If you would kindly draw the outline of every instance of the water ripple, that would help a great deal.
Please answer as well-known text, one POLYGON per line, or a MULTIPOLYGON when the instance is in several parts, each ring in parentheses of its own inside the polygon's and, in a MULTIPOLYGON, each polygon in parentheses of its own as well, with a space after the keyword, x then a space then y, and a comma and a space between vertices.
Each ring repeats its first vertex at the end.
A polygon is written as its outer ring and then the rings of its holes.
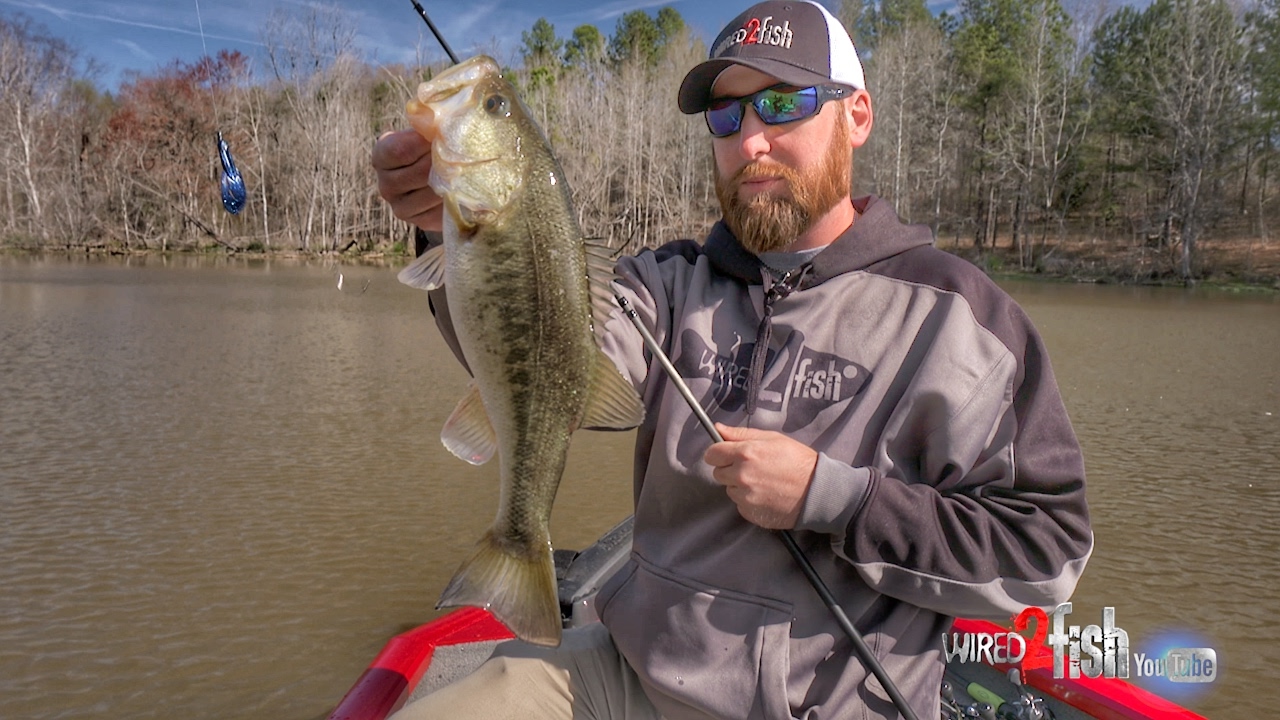
MULTIPOLYGON (((0 657, 0 717, 17 719, 94 717, 315 718, 331 709, 388 636, 434 616, 434 599, 489 520, 496 504, 495 467, 471 468, 446 454, 437 436, 466 379, 428 322, 425 296, 398 286, 390 269, 344 267, 348 289, 370 284, 364 294, 336 290, 332 268, 323 264, 151 258, 120 261, 0 259, 0 398, 0 657)), ((1223 677, 1195 709, 1216 718, 1266 717, 1278 701, 1267 680, 1280 658, 1271 647, 1267 601, 1280 590, 1280 485, 1273 470, 1280 465, 1280 328, 1273 304, 1113 289, 1031 287, 1014 290, 1042 329, 1085 452, 1097 548, 1074 599, 1079 619, 1090 622, 1109 604, 1136 644, 1171 625, 1209 635, 1223 659, 1223 677)), ((631 495, 628 434, 588 434, 575 439, 571 465, 552 520, 557 543, 579 547, 627 513, 631 495)))

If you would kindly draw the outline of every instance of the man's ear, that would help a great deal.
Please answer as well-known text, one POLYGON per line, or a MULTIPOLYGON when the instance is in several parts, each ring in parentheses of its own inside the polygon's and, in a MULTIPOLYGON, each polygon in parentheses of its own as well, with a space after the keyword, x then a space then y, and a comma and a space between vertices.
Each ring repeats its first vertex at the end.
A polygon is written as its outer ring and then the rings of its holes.
POLYGON ((870 95, 865 89, 855 90, 852 96, 842 101, 846 110, 851 146, 856 149, 862 146, 868 138, 873 124, 873 115, 870 95))

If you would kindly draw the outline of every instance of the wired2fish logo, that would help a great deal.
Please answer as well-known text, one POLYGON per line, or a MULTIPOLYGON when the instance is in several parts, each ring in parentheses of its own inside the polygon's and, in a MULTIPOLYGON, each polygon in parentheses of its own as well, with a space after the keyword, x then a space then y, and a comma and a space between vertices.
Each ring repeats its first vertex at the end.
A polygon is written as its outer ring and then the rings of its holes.
MULTIPOLYGON (((1053 611, 1052 624, 1045 610, 1035 607, 1026 608, 1014 617, 1014 630, 1007 633, 946 633, 942 635, 945 661, 1019 664, 1023 670, 1052 667, 1054 678, 1104 677, 1128 679, 1130 675, 1130 646, 1127 632, 1115 624, 1115 607, 1103 607, 1102 625, 1066 626, 1066 618, 1072 611, 1072 602, 1059 604, 1053 611), (1035 619, 1034 635, 1028 640, 1020 634, 1035 619)), ((1133 664, 1139 677, 1162 677, 1174 683, 1207 683, 1216 679, 1218 664, 1215 650, 1207 647, 1169 649, 1161 657, 1150 657, 1144 653, 1133 653, 1133 664)))
POLYGON ((729 47, 736 45, 751 45, 756 44, 774 46, 786 49, 791 47, 794 35, 787 20, 781 26, 773 23, 773 16, 767 16, 763 18, 750 18, 743 27, 726 37, 711 55, 716 58, 729 47))

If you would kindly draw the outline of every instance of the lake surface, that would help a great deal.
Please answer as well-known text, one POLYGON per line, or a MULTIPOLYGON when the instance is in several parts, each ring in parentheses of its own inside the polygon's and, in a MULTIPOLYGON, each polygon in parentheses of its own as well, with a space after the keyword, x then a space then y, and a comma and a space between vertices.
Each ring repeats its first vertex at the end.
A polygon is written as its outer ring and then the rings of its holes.
MULTIPOLYGON (((45 259, 0 255, 0 718, 324 718, 388 637, 436 616, 434 601, 496 509, 496 467, 473 468, 447 454, 438 431, 461 394, 466 378, 433 328, 424 295, 396 283, 394 269, 310 261, 148 257, 45 259)), ((1085 454, 1097 548, 1074 599, 1069 624, 1101 624, 1102 607, 1112 606, 1136 653, 1165 644, 1216 648, 1220 677, 1177 698, 1214 719, 1271 716, 1280 699, 1273 681, 1280 656, 1270 602, 1280 589, 1280 299, 1203 291, 1006 283, 1042 331, 1085 454)), ((630 512, 630 433, 578 434, 553 518, 553 534, 559 547, 581 547, 630 512)))

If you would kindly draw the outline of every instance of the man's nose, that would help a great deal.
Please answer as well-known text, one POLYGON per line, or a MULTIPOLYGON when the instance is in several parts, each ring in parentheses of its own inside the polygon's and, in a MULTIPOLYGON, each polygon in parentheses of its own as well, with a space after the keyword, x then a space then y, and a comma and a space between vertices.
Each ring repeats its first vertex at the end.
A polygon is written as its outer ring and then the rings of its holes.
POLYGON ((744 109, 738 136, 738 145, 740 154, 747 160, 753 160, 768 153, 771 147, 768 135, 769 126, 763 122, 749 103, 744 109))

